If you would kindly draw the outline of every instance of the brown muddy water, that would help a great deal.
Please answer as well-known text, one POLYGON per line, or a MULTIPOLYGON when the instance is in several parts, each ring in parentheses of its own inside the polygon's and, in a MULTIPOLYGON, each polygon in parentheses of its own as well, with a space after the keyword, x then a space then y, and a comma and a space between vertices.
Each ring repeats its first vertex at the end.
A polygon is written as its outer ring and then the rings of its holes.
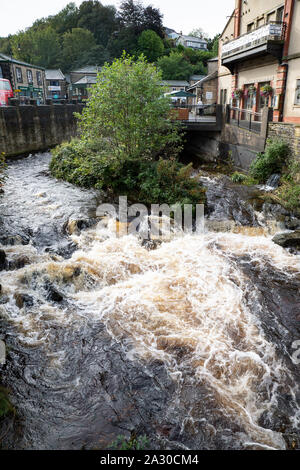
POLYGON ((115 237, 113 233, 114 221, 109 220, 105 227, 94 217, 101 195, 52 179, 48 171, 50 154, 44 153, 9 164, 5 193, 0 202, 0 248, 7 254, 6 268, 0 272, 2 290, 0 296, 0 337, 7 345, 7 362, 1 369, 1 381, 11 392, 11 400, 16 409, 16 417, 1 421, 1 445, 9 449, 106 449, 117 436, 147 435, 151 449, 289 449, 299 447, 300 394, 299 390, 300 368, 293 359, 293 342, 300 339, 300 257, 272 243, 272 235, 281 229, 280 224, 265 212, 248 201, 256 197, 251 189, 232 186, 228 178, 201 176, 201 181, 207 186, 208 210, 205 235, 185 235, 179 232, 153 250, 147 249, 138 237, 131 235, 115 237))

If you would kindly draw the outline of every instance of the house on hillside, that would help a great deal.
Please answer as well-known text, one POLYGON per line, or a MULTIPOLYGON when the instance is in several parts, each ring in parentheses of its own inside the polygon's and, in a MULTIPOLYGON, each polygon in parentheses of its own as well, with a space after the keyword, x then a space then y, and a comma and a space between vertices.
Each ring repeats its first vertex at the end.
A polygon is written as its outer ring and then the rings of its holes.
POLYGON ((225 105, 230 103, 239 108, 250 110, 244 115, 249 115, 253 112, 259 113, 266 107, 273 107, 273 122, 281 121, 300 124, 300 2, 293 0, 270 0, 263 2, 255 0, 236 0, 234 12, 228 21, 220 37, 218 72, 218 102, 225 105))
POLYGON ((10 80, 15 96, 19 98, 21 104, 29 102, 30 99, 36 99, 38 104, 43 104, 47 95, 46 90, 45 69, 42 67, 30 64, 13 58, 13 57, 0 53, 0 78, 4 78, 10 80))
POLYGON ((60 69, 47 69, 45 72, 46 79, 47 99, 57 100, 66 99, 67 97, 67 84, 65 76, 60 69))
POLYGON ((168 39, 169 39, 175 40, 181 35, 179 34, 174 30, 170 28, 165 27, 164 30, 165 28, 165 33, 168 39))
POLYGON ((164 80, 161 84, 167 87, 168 87, 168 91, 169 93, 177 91, 185 91, 189 86, 189 82, 185 80, 164 80))
POLYGON ((187 48, 191 48, 195 50, 207 50, 207 41, 204 39, 191 36, 180 35, 176 40, 176 45, 181 45, 187 48))
POLYGON ((189 78, 189 84, 190 86, 195 84, 197 82, 205 77, 207 75, 191 75, 189 78))
POLYGON ((101 67, 95 66, 87 66, 80 68, 70 72, 69 77, 70 82, 69 89, 69 94, 70 98, 77 99, 81 101, 88 98, 88 91, 90 87, 96 83, 97 75, 101 71, 101 67))

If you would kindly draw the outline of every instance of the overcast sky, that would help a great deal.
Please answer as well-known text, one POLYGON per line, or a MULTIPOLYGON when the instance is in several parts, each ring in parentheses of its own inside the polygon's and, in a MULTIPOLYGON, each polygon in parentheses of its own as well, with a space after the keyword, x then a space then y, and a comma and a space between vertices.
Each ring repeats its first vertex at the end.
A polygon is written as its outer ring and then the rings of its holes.
MULTIPOLYGON (((143 5, 152 5, 159 8, 164 17, 164 25, 187 34, 194 29, 200 27, 206 32, 213 36, 217 33, 221 32, 226 22, 226 17, 232 13, 234 6, 234 0, 142 0, 143 5)), ((55 14, 70 2, 67 0, 1 0, 0 13, 0 37, 3 37, 28 27, 37 19, 55 14)), ((121 2, 120 0, 103 0, 101 4, 119 6, 121 2)), ((83 0, 75 0, 76 5, 80 5, 83 0)))

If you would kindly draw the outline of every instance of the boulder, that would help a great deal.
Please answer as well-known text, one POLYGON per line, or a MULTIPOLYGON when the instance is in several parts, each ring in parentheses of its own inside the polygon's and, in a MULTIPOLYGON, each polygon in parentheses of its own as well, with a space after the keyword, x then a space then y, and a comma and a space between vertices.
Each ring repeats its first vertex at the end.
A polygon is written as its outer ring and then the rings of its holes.
POLYGON ((18 292, 14 294, 14 296, 15 302, 18 308, 22 309, 24 306, 24 305, 29 307, 33 305, 34 303, 34 301, 32 297, 27 294, 18 292))
POLYGON ((0 271, 4 270, 5 269, 7 264, 6 259, 6 254, 4 250, 0 250, 0 271))
POLYGON ((273 242, 285 248, 288 247, 296 248, 296 249, 300 250, 300 230, 294 230, 296 231, 289 232, 285 232, 276 234, 273 238, 273 242))

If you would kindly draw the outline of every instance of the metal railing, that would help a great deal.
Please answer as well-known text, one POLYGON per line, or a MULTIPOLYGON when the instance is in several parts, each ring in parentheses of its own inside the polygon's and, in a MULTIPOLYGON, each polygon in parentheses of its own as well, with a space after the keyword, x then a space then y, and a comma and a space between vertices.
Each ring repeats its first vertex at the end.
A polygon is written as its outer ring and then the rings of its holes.
POLYGON ((201 105, 183 104, 175 104, 177 103, 171 105, 171 115, 173 116, 174 120, 178 120, 186 122, 216 121, 216 104, 205 104, 201 105))
POLYGON ((286 27, 286 23, 284 22, 273 21, 259 27, 252 31, 245 33, 237 38, 229 41, 222 46, 222 58, 225 58, 238 52, 246 50, 254 47, 264 43, 270 40, 275 40, 284 41, 285 37, 286 27))
POLYGON ((247 109, 243 109, 235 107, 230 106, 229 113, 229 123, 238 127, 260 134, 261 133, 262 117, 262 112, 255 112, 251 110, 247 109))

